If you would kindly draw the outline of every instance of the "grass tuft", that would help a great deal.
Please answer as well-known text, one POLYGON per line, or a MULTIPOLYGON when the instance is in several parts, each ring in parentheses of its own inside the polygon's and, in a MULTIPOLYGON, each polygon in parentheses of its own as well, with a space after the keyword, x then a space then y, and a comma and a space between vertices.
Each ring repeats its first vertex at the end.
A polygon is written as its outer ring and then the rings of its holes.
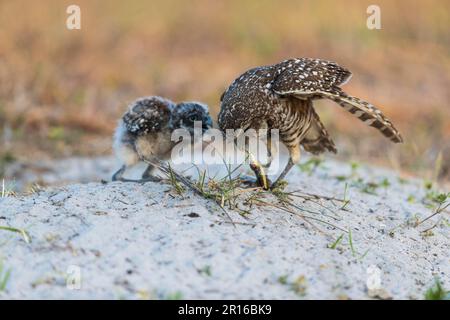
POLYGON ((146 160, 145 162, 149 163, 159 168, 168 177, 171 184, 180 194, 186 188, 207 200, 212 200, 225 214, 235 228, 237 223, 231 217, 228 210, 232 210, 238 213, 244 218, 251 214, 251 210, 254 206, 263 207, 271 207, 299 217, 322 233, 327 233, 318 228, 313 222, 318 222, 330 228, 347 232, 345 229, 327 220, 328 218, 336 221, 342 219, 335 214, 339 209, 334 210, 325 205, 320 201, 329 201, 333 203, 336 201, 342 202, 345 200, 332 197, 295 191, 288 192, 284 190, 285 182, 274 190, 268 191, 264 190, 260 187, 244 187, 240 175, 232 176, 237 169, 231 170, 230 166, 226 164, 227 173, 223 178, 208 177, 206 171, 201 172, 197 167, 199 178, 195 181, 175 171, 168 165, 160 162, 158 163, 146 160), (318 205, 327 210, 331 214, 318 212, 304 208, 294 203, 293 198, 300 198, 306 201, 310 201, 318 205), (273 197, 279 201, 274 201, 273 197))
MULTIPOLYGON (((439 193, 432 191, 433 195, 428 197, 426 196, 427 199, 431 201, 431 203, 432 203, 436 204, 433 209, 433 213, 425 218, 419 221, 417 221, 416 226, 418 226, 431 219, 436 216, 441 215, 450 205, 450 193, 439 193)), ((427 229, 422 231, 422 233, 427 233, 431 230, 436 227, 443 218, 441 217, 433 226, 427 229)))
POLYGON ((314 157, 310 159, 309 159, 305 162, 297 165, 299 169, 303 172, 305 172, 310 176, 321 166, 324 160, 322 158, 314 157))
POLYGON ((336 249, 337 246, 342 242, 344 235, 344 233, 340 235, 333 243, 328 246, 331 249, 336 249))
POLYGON ((182 292, 178 291, 174 291, 176 292, 169 293, 162 299, 167 300, 181 300, 183 299, 183 295, 182 292))
POLYGON ((303 275, 298 276, 294 281, 289 281, 288 277, 287 275, 283 275, 279 277, 278 276, 277 282, 287 287, 296 294, 302 297, 306 295, 307 287, 307 280, 305 276, 303 275))
POLYGON ((5 198, 11 196, 15 196, 15 192, 7 185, 4 179, 3 178, 1 183, 0 190, 0 198, 5 198))
POLYGON ((176 178, 175 174, 170 165, 170 163, 167 168, 168 170, 168 174, 169 180, 172 186, 179 195, 181 195, 186 191, 176 178))
POLYGON ((450 300, 450 291, 445 290, 442 285, 439 279, 436 278, 434 283, 433 286, 428 289, 425 293, 424 298, 427 300, 450 300))

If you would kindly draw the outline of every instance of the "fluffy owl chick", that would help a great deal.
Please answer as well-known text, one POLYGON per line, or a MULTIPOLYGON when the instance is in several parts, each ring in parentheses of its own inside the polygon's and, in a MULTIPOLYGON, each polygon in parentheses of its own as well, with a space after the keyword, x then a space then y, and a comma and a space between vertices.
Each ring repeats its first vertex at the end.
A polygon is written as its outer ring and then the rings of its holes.
MULTIPOLYGON (((368 125, 375 128, 393 142, 398 143, 403 141, 401 135, 388 118, 381 111, 371 104, 360 99, 349 95, 339 88, 351 78, 351 72, 333 62, 319 59, 303 58, 285 60, 278 64, 254 68, 244 73, 233 82, 221 97, 221 108, 218 118, 219 127, 223 130, 230 129, 255 129, 266 128, 279 130, 280 138, 289 151, 290 155, 289 162, 272 187, 278 183, 300 159, 300 145, 307 151, 317 155, 327 150, 336 153, 335 145, 313 107, 313 101, 320 99, 330 99, 361 120, 368 125)), ((251 160, 250 166, 257 177, 259 184, 265 188, 269 188, 269 183, 262 167, 257 160, 251 160)))
POLYGON ((142 180, 133 180, 122 178, 126 169, 144 160, 166 160, 170 158, 172 149, 177 142, 171 141, 172 132, 177 129, 186 129, 192 136, 194 133, 194 122, 201 121, 202 125, 202 130, 205 131, 212 126, 212 121, 206 105, 196 102, 184 102, 177 104, 167 99, 156 96, 139 98, 129 105, 129 109, 120 120, 115 132, 114 139, 113 148, 118 159, 122 162, 122 166, 112 177, 112 181, 135 181, 139 182, 152 181, 158 181, 159 179, 151 174, 155 168, 149 164, 142 176, 142 180))

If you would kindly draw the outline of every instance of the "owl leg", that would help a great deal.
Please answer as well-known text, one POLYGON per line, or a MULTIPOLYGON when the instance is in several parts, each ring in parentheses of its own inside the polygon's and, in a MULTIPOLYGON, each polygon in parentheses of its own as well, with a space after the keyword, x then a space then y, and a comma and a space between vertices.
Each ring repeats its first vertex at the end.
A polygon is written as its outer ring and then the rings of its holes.
POLYGON ((271 185, 270 189, 272 189, 276 188, 290 170, 294 164, 294 163, 292 160, 292 158, 289 158, 289 160, 286 166, 283 171, 279 176, 275 182, 271 185))
POLYGON ((143 172, 141 181, 140 179, 139 181, 141 182, 145 182, 149 181, 158 182, 162 179, 152 174, 155 168, 152 164, 149 164, 144 172, 143 172))
POLYGON ((126 166, 124 164, 119 170, 114 173, 112 177, 112 181, 120 181, 122 178, 123 174, 125 171, 126 170, 126 166))
MULTIPOLYGON (((240 180, 244 183, 250 185, 254 185, 255 183, 266 190, 268 190, 269 189, 270 181, 267 177, 264 171, 263 167, 254 156, 248 149, 248 143, 245 143, 245 146, 243 151, 245 152, 250 162, 250 167, 255 174, 256 178, 256 181, 250 177, 246 175, 242 176, 240 176, 240 180)), ((237 143, 237 140, 234 140, 235 146, 239 149, 240 149, 237 143)))
POLYGON ((272 152, 272 141, 270 129, 267 133, 267 154, 268 160, 267 158, 267 163, 261 165, 265 168, 269 168, 271 164, 273 159, 272 152))
POLYGON ((268 190, 270 185, 270 182, 265 173, 264 168, 254 156, 248 149, 248 144, 246 144, 245 150, 247 155, 250 162, 250 167, 254 173, 255 174, 258 185, 262 187, 263 189, 268 190))
MULTIPOLYGON (((258 183, 263 189, 268 190, 270 182, 265 173, 264 168, 256 159, 251 160, 253 159, 250 158, 250 167, 255 174, 258 183)), ((249 154, 249 155, 253 156, 250 154, 249 154)))
POLYGON ((272 189, 276 188, 295 164, 299 162, 300 158, 300 147, 301 146, 297 145, 294 147, 289 148, 290 156, 287 164, 284 169, 275 182, 271 185, 270 189, 272 189))
POLYGON ((122 160, 122 165, 118 171, 114 173, 112 177, 112 181, 133 182, 140 182, 137 180, 133 180, 124 178, 123 176, 127 168, 131 167, 139 162, 139 158, 131 142, 127 141, 124 142, 122 136, 117 136, 114 146, 114 150, 118 159, 122 160))
POLYGON ((161 179, 152 175, 151 174, 151 173, 154 169, 152 165, 150 171, 149 169, 150 165, 143 174, 141 179, 136 180, 124 178, 123 175, 127 168, 127 166, 123 165, 117 172, 113 174, 112 179, 112 181, 131 182, 140 183, 152 181, 153 182, 159 182, 162 180, 161 179))
POLYGON ((240 175, 239 179, 245 184, 250 185, 255 185, 262 187, 266 190, 268 190, 271 182, 270 181, 267 177, 264 171, 264 166, 259 163, 260 162, 254 161, 250 161, 250 167, 255 174, 256 178, 256 179, 250 176, 246 175, 240 175))
POLYGON ((112 181, 132 182, 137 182, 137 180, 134 180, 123 178, 123 175, 127 168, 127 166, 126 165, 122 165, 122 166, 118 171, 114 173, 112 177, 112 181))

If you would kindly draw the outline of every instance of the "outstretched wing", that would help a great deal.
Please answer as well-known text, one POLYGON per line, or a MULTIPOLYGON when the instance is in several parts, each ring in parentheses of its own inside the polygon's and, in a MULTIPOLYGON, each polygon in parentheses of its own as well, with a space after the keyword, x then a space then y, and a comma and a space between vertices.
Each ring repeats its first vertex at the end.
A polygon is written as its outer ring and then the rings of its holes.
POLYGON ((158 131, 169 124, 171 111, 175 104, 169 100, 155 96, 145 97, 138 99, 129 105, 129 109, 123 116, 123 121, 128 131, 133 134, 142 135, 149 133, 158 131))
POLYGON ((348 82, 352 75, 350 71, 340 66, 333 62, 319 59, 302 58, 298 59, 292 59, 284 61, 277 66, 277 71, 278 75, 273 83, 272 88, 276 93, 281 92, 285 93, 301 91, 304 95, 313 94, 317 89, 325 90, 335 86, 343 85, 348 82))
POLYGON ((355 97, 349 96, 339 88, 339 85, 345 84, 352 75, 347 69, 343 68, 332 62, 315 59, 308 59, 304 58, 289 60, 283 62, 280 71, 271 88, 276 93, 283 96, 293 96, 299 99, 322 98, 326 98, 332 100, 367 124, 375 128, 392 141, 397 143, 403 141, 401 135, 391 122, 381 111, 371 104, 355 97))

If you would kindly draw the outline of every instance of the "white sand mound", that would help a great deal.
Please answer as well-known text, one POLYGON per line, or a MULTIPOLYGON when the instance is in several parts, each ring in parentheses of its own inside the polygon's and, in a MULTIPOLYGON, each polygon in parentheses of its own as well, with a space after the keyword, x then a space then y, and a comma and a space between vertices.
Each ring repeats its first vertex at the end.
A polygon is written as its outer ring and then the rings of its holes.
MULTIPOLYGON (((10 271, 4 290, 0 290, 0 298, 109 298, 138 298, 249 299, 344 298, 363 299, 372 297, 402 299, 421 299, 437 277, 447 289, 450 285, 450 250, 448 213, 444 212, 417 226, 418 222, 434 212, 421 203, 427 192, 420 181, 400 181, 392 172, 370 168, 360 168, 351 178, 349 165, 328 161, 312 172, 303 172, 296 168, 289 177, 288 191, 298 190, 343 199, 346 182, 349 186, 346 197, 351 202, 342 210, 342 202, 319 199, 310 201, 295 197, 295 215, 271 206, 253 206, 245 217, 232 210, 227 210, 235 226, 216 204, 188 191, 179 196, 169 184, 97 183, 79 184, 51 189, 26 196, 0 198, 0 226, 24 229, 24 234, 0 229, 0 281, 10 271), (351 237, 333 226, 351 231, 351 237), (312 218, 302 219, 299 213, 312 218), (435 225, 434 229, 423 231, 435 225)), ((264 201, 278 203, 273 195, 262 195, 264 201)))

